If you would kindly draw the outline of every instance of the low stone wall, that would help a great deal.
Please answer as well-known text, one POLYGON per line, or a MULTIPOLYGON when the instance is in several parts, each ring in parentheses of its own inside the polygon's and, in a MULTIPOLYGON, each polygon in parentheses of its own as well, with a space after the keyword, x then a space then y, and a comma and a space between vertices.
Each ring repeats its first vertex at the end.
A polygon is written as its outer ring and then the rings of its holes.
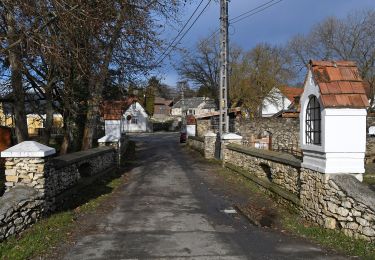
POLYGON ((0 242, 12 235, 18 233, 22 231, 34 223, 39 219, 43 212, 43 196, 33 188, 24 186, 20 186, 15 188, 3 195, 0 199, 0 242))
POLYGON ((272 135, 272 150, 279 151, 294 151, 298 152, 300 150, 299 145, 299 118, 278 118, 268 117, 266 118, 257 118, 250 120, 237 120, 235 126, 235 131, 243 136, 244 140, 251 143, 255 139, 266 137, 270 134, 272 135))
POLYGON ((70 195, 69 192, 75 187, 87 179, 92 179, 116 167, 118 152, 112 147, 100 147, 56 157, 32 157, 16 158, 12 157, 6 158, 5 166, 6 182, 6 192, 0 199, 0 240, 8 237, 13 234, 18 233, 36 221, 43 214, 47 214, 59 208, 70 195))
POLYGON ((115 149, 108 147, 98 147, 90 150, 73 153, 53 158, 45 164, 45 170, 43 178, 40 179, 43 184, 34 187, 43 194, 44 194, 48 203, 53 208, 49 209, 53 211, 56 206, 56 198, 62 193, 76 185, 81 179, 97 175, 116 166, 117 156, 115 149))
POLYGON ((346 174, 341 175, 335 174, 330 175, 321 173, 308 169, 302 168, 299 160, 290 155, 277 152, 274 152, 251 148, 246 148, 240 145, 230 144, 225 147, 224 156, 225 164, 229 166, 232 170, 236 170, 239 165, 241 165, 239 172, 248 177, 264 188, 269 190, 300 209, 301 214, 308 219, 330 229, 341 229, 346 235, 357 238, 361 238, 370 241, 375 241, 375 193, 366 186, 360 182, 353 176, 346 174))
POLYGON ((198 151, 202 154, 204 154, 205 146, 204 142, 204 138, 203 137, 193 136, 189 136, 187 142, 188 146, 198 151))

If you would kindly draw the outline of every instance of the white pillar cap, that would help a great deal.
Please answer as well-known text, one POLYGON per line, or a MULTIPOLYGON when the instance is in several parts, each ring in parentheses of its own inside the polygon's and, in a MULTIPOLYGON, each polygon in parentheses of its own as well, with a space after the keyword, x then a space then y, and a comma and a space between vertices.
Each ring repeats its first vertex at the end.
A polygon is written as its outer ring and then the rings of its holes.
POLYGON ((222 137, 223 140, 242 140, 243 138, 243 137, 234 133, 226 133, 228 134, 224 134, 222 137))
POLYGON ((55 148, 50 147, 34 141, 24 141, 12 147, 1 152, 1 157, 5 158, 10 157, 16 157, 20 158, 27 157, 44 157, 55 154, 56 152, 55 148))
POLYGON ((112 135, 106 135, 102 137, 103 138, 98 139, 98 143, 116 142, 120 141, 119 140, 119 137, 112 135))
POLYGON ((210 131, 208 132, 203 136, 208 137, 214 137, 218 136, 214 133, 210 131))

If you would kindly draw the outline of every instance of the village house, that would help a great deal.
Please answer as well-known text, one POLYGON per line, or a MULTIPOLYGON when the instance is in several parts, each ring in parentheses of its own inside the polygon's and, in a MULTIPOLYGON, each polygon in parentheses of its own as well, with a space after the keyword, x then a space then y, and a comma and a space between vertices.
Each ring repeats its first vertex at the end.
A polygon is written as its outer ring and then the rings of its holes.
MULTIPOLYGON (((28 134, 31 136, 36 136, 41 135, 44 128, 44 122, 46 118, 45 110, 43 112, 43 106, 39 106, 40 113, 35 113, 28 102, 26 105, 28 134)), ((15 120, 12 112, 11 103, 0 103, 0 125, 3 126, 13 128, 15 120)), ((58 134, 62 128, 64 123, 63 116, 59 113, 54 113, 53 116, 52 134, 58 134)))
POLYGON ((282 111, 288 110, 294 108, 294 104, 297 102, 298 104, 298 99, 301 95, 303 91, 303 88, 284 86, 280 88, 273 88, 270 92, 268 97, 264 101, 262 107, 262 117, 269 117, 274 116, 282 111))
POLYGON ((192 98, 187 98, 183 100, 180 100, 174 104, 171 110, 171 115, 174 116, 178 116, 187 115, 194 115, 194 116, 203 114, 211 112, 214 112, 217 108, 217 106, 214 100, 207 97, 194 97, 192 98))
POLYGON ((111 128, 115 129, 116 133, 113 133, 114 136, 119 136, 123 133, 140 132, 146 132, 150 131, 149 116, 143 107, 138 101, 137 97, 129 97, 122 100, 114 101, 104 101, 101 106, 101 114, 105 124, 106 133, 111 132, 107 129, 111 128))
POLYGON ((155 97, 154 102, 154 110, 153 117, 154 119, 164 121, 169 119, 171 115, 171 111, 173 104, 173 100, 170 100, 159 97, 155 97))

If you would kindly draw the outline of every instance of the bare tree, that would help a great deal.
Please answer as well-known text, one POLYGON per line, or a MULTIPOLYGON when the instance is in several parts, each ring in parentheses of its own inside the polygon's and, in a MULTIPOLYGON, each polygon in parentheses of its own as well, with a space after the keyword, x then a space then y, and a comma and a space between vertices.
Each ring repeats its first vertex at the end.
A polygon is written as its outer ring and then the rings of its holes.
POLYGON ((292 74, 288 67, 289 62, 283 54, 283 50, 277 47, 273 47, 267 44, 260 44, 242 55, 239 55, 236 61, 232 62, 231 69, 230 87, 229 90, 230 98, 233 104, 238 104, 254 116, 260 115, 262 107, 265 101, 272 103, 277 102, 276 92, 272 90, 280 88, 283 85, 290 79, 292 74))
POLYGON ((213 98, 218 98, 219 78, 219 69, 220 71, 219 62, 219 48, 218 41, 217 37, 208 37, 210 38, 203 39, 198 42, 195 49, 191 52, 186 50, 183 52, 182 59, 178 65, 176 65, 176 69, 183 79, 189 80, 197 87, 206 89, 206 93, 213 98))
POLYGON ((313 27, 309 34, 305 35, 299 35, 293 38, 288 44, 288 48, 294 59, 296 70, 300 70, 307 65, 310 59, 337 60, 352 60, 357 62, 362 78, 369 82, 371 91, 371 105, 374 106, 375 70, 375 10, 367 10, 365 11, 356 11, 349 14, 346 18, 340 19, 333 17, 328 18, 322 22, 313 27))

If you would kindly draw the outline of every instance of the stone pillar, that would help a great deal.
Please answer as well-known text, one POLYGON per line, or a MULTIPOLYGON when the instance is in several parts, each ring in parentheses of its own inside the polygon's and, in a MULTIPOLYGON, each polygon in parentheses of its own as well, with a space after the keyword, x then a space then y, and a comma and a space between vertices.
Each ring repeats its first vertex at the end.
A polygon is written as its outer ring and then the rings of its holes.
POLYGON ((210 159, 215 158, 215 145, 217 137, 217 135, 212 132, 207 132, 204 136, 204 156, 206 159, 210 159))
POLYGON ((46 164, 50 156, 56 153, 55 149, 44 145, 34 141, 25 141, 1 152, 1 157, 5 158, 5 174, 6 180, 5 185, 7 191, 17 186, 26 186, 31 187, 43 193, 44 194, 46 164))
POLYGON ((99 139, 98 138, 98 143, 99 147, 107 146, 114 147, 117 153, 116 160, 117 165, 120 165, 122 158, 123 154, 125 153, 126 147, 126 138, 125 134, 122 134, 121 137, 117 137, 112 135, 107 135, 99 139))
POLYGON ((227 151, 226 146, 230 144, 237 144, 241 145, 243 137, 239 135, 232 133, 227 133, 222 136, 222 156, 223 154, 222 162, 223 166, 225 165, 226 149, 227 151))

